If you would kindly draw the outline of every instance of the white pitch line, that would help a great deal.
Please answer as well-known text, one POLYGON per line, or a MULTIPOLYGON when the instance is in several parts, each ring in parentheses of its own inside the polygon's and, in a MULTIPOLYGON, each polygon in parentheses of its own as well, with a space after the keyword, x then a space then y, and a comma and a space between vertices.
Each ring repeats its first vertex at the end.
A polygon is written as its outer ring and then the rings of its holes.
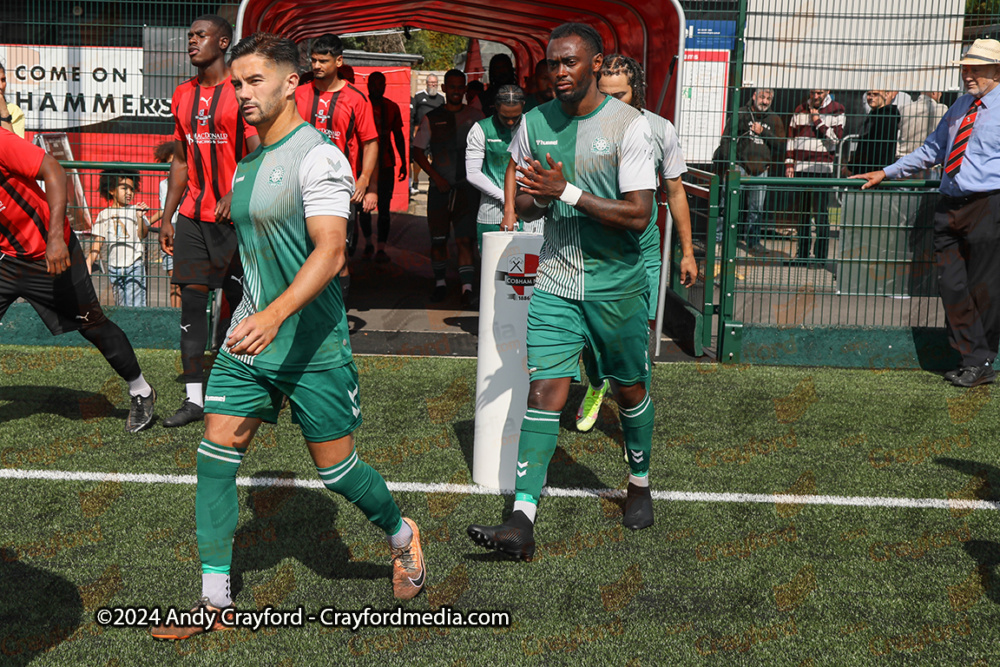
MULTIPOLYGON (((872 507, 888 507, 942 509, 1000 510, 1000 502, 993 501, 953 499, 810 495, 763 494, 669 491, 652 491, 652 497, 657 500, 681 502, 797 504, 872 507)), ((196 475, 174 475, 84 472, 15 469, 0 469, 0 479, 40 480, 84 482, 102 482, 111 481, 146 484, 196 485, 196 475)), ((445 493, 473 495, 512 495, 515 491, 508 489, 499 489, 478 485, 387 482, 389 490, 399 492, 445 493)), ((238 477, 236 481, 239 486, 261 487, 272 486, 291 486, 299 488, 324 489, 322 481, 269 477, 238 477)), ((544 487, 542 495, 557 497, 623 497, 625 492, 619 489, 599 489, 544 487)))

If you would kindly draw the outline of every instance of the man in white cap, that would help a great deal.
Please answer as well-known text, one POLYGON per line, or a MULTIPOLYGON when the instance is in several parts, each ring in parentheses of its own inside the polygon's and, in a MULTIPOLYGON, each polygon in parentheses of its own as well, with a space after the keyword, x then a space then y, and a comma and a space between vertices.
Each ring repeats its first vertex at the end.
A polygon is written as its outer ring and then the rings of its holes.
POLYGON ((1000 84, 1000 41, 989 39, 978 39, 959 63, 966 93, 955 102, 920 148, 883 169, 855 176, 866 180, 863 190, 876 186, 884 179, 908 178, 939 163, 944 168, 940 188, 941 198, 935 211, 934 230, 935 261, 941 295, 947 316, 949 342, 962 356, 961 367, 945 374, 945 379, 960 387, 971 387, 994 382, 997 376, 993 366, 1000 340, 1000 264, 995 260, 1000 252, 1000 84))

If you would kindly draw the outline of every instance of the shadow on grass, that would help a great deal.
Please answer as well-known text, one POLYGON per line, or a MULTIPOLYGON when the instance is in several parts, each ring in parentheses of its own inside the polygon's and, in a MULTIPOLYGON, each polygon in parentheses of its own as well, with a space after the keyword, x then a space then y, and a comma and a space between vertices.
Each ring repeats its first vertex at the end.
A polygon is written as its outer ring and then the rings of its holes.
POLYGON ((20 667, 29 664, 41 653, 47 652, 70 637, 81 624, 83 602, 76 586, 64 578, 42 569, 31 566, 17 560, 17 553, 0 548, 0 664, 20 667))
MULTIPOLYGON (((338 511, 355 512, 362 518, 361 512, 340 496, 328 491, 273 485, 254 487, 250 494, 249 505, 254 514, 253 520, 239 528, 234 537, 232 590, 234 597, 243 587, 243 572, 269 570, 288 558, 297 560, 322 578, 329 580, 354 579, 392 579, 388 548, 380 531, 375 527, 350 535, 340 535, 336 528, 338 511)), ((294 473, 283 471, 262 471, 254 475, 254 479, 271 478, 295 479, 294 473)))
MULTIPOLYGON (((80 391, 61 387, 43 386, 0 386, 0 401, 4 401, 8 404, 0 406, 0 423, 26 418, 36 414, 47 414, 71 420, 81 420, 111 417, 125 419, 128 414, 127 408, 116 408, 102 393, 80 391)), ((127 398, 124 382, 122 384, 122 396, 127 398)))
MULTIPOLYGON (((935 458, 934 463, 948 467, 971 477, 965 488, 956 495, 956 499, 996 502, 1000 501, 1000 470, 994 466, 973 461, 948 458, 935 458)), ((997 569, 1000 564, 1000 543, 983 540, 973 540, 963 544, 963 548, 976 563, 981 586, 985 596, 995 604, 1000 604, 1000 584, 997 580, 997 569)))

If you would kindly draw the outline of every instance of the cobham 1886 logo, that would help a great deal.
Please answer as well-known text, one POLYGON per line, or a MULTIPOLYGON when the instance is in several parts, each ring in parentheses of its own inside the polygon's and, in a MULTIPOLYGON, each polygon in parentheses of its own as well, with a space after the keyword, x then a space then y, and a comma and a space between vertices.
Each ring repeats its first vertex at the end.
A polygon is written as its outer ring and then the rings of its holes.
POLYGON ((502 267, 504 266, 502 258, 496 274, 496 282, 510 287, 497 287, 497 291, 505 295, 507 299, 522 301, 530 300, 536 275, 539 258, 537 254, 515 254, 507 257, 506 272, 502 267))

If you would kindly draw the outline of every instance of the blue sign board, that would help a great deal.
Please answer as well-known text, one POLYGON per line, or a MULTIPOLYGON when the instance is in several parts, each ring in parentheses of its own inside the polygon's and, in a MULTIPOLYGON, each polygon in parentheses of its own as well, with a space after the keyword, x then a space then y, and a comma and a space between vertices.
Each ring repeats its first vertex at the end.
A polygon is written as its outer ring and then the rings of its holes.
POLYGON ((686 23, 685 49, 698 49, 705 50, 709 49, 734 50, 736 34, 736 21, 715 21, 693 20, 686 23))

